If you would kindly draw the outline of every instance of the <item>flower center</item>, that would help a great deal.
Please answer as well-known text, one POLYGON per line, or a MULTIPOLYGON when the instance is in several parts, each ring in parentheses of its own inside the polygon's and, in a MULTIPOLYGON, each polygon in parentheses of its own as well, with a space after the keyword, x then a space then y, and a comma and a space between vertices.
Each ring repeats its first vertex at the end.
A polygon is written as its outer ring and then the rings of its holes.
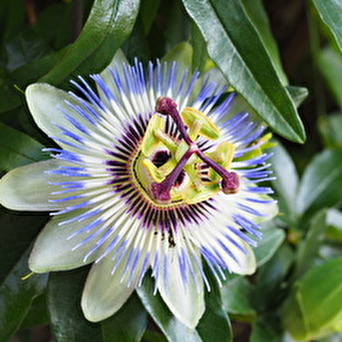
POLYGON ((143 187, 151 201, 158 205, 167 205, 179 203, 193 204, 209 199, 222 190, 226 194, 232 194, 237 192, 239 187, 239 178, 236 173, 227 171, 232 160, 235 149, 234 145, 228 142, 219 143, 213 152, 203 152, 196 141, 200 136, 206 140, 217 140, 220 136, 220 131, 208 117, 196 109, 188 107, 179 113, 175 102, 167 97, 162 97, 157 100, 155 109, 157 113, 152 116, 149 122, 138 153, 133 163, 138 183, 143 187), (177 134, 168 132, 165 127, 168 118, 173 121, 177 134))

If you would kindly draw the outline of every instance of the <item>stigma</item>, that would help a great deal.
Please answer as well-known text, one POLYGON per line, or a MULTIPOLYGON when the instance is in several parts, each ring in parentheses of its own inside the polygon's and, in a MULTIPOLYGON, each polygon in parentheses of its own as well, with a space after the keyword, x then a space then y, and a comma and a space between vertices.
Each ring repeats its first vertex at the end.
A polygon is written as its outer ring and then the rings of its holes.
POLYGON ((140 149, 140 154, 138 166, 142 168, 139 181, 143 186, 151 200, 157 205, 168 205, 178 203, 194 204, 209 199, 221 191, 225 194, 236 194, 239 189, 239 174, 227 171, 233 158, 235 149, 234 145, 228 142, 211 143, 216 149, 208 148, 208 142, 217 140, 220 136, 220 131, 212 121, 204 114, 194 108, 185 107, 180 114, 177 109, 177 105, 171 98, 161 97, 157 99, 155 108, 156 114, 152 115, 147 127, 140 149), (157 153, 169 156, 161 162, 155 163, 157 153), (165 129, 166 121, 169 127, 173 126, 172 134, 165 129), (201 143, 196 143, 199 138, 201 143))

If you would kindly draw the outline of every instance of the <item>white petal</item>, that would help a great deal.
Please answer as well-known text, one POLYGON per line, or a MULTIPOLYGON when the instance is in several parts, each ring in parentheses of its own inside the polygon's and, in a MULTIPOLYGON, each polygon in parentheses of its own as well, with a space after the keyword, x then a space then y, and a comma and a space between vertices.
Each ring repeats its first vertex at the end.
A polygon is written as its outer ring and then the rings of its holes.
POLYGON ((82 297, 81 304, 85 317, 92 322, 97 322, 109 317, 119 310, 129 297, 135 288, 136 280, 131 287, 127 287, 127 282, 121 282, 122 271, 124 267, 124 263, 119 267, 114 274, 111 274, 113 266, 113 262, 110 257, 106 257, 99 262, 93 265, 86 281, 86 282, 82 297))
POLYGON ((62 164, 57 160, 52 159, 45 161, 35 163, 14 169, 5 175, 0 181, 0 203, 7 208, 15 210, 36 211, 50 211, 60 209, 63 207, 63 203, 53 203, 48 201, 56 198, 50 194, 58 189, 54 186, 48 183, 53 182, 63 181, 61 176, 45 173, 45 171, 57 169, 62 164))
POLYGON ((84 261, 85 257, 92 247, 96 244, 96 240, 93 239, 86 243, 82 243, 90 234, 85 231, 73 236, 73 234, 85 227, 95 220, 96 217, 89 218, 80 222, 76 220, 76 221, 60 225, 60 223, 73 217, 75 213, 54 217, 44 228, 38 237, 35 243, 29 259, 29 266, 32 271, 38 273, 42 273, 51 271, 66 270, 73 269, 84 265, 94 261, 96 257, 96 253, 92 254, 84 261))
POLYGON ((243 253, 233 245, 229 247, 236 257, 239 262, 231 262, 230 265, 230 270, 234 273, 244 275, 250 275, 256 272, 256 260, 255 255, 252 248, 250 247, 251 246, 241 239, 240 238, 240 242, 241 246, 245 249, 246 253, 243 253))
MULTIPOLYGON (((89 127, 90 125, 87 121, 73 110, 71 108, 66 102, 66 101, 77 105, 78 103, 71 95, 64 91, 47 84, 41 83, 36 83, 26 87, 26 97, 29 109, 38 127, 44 131, 50 138, 60 138, 65 140, 69 140, 65 136, 61 134, 61 129, 56 126, 56 124, 72 132, 76 132, 78 135, 82 135, 71 123, 62 112, 64 111, 77 120, 83 127, 89 127)), ((64 144, 59 141, 56 142, 63 147, 64 144)), ((91 126, 93 130, 95 128, 91 126)))
MULTIPOLYGON (((199 271, 197 266, 190 259, 189 261, 194 265, 192 273, 187 266, 186 269, 186 280, 182 278, 182 273, 180 267, 179 260, 174 249, 170 248, 165 257, 165 262, 161 261, 159 275, 156 280, 158 289, 164 301, 167 305, 172 313, 183 323, 193 330, 197 325, 205 310, 204 295, 204 288, 202 276, 199 271), (164 276, 166 271, 167 275, 164 276)), ((187 253, 189 257, 194 257, 197 253, 191 256, 187 253)))

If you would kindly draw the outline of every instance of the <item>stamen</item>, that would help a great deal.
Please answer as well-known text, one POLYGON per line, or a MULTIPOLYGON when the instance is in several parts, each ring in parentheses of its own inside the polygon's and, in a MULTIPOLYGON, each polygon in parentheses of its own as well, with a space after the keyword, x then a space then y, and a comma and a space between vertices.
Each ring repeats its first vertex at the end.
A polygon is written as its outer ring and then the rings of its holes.
POLYGON ((158 113, 171 116, 180 132, 182 137, 186 143, 190 146, 194 143, 193 142, 190 138, 186 130, 186 128, 177 109, 177 105, 171 98, 165 97, 161 97, 157 99, 155 109, 158 113))
POLYGON ((176 181, 183 169, 186 163, 193 153, 197 151, 197 148, 190 147, 185 154, 181 158, 176 166, 168 176, 162 182, 158 183, 155 182, 151 184, 151 191, 153 199, 160 203, 166 203, 170 202, 171 198, 170 192, 176 181))
POLYGON ((218 173, 222 178, 221 187, 222 187, 222 191, 226 194, 233 194, 238 192, 239 184, 239 176, 234 172, 230 172, 228 171, 205 155, 202 151, 198 150, 197 154, 201 159, 218 173))

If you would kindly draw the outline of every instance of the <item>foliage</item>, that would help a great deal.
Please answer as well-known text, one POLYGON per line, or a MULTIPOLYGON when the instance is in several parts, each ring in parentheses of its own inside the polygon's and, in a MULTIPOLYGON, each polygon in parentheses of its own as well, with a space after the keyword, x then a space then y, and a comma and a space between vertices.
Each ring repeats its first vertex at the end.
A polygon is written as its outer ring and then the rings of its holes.
POLYGON ((308 30, 308 37, 295 37, 286 43, 282 26, 272 34, 271 27, 279 18, 275 6, 282 3, 283 15, 296 15, 294 8, 279 1, 243 0, 139 0, 83 0, 20 1, 2 0, 0 4, 0 170, 4 173, 16 167, 48 158, 40 149, 52 143, 38 131, 30 119, 23 95, 26 86, 36 81, 44 81, 69 90, 69 79, 98 72, 108 65, 119 47, 130 61, 137 57, 144 62, 157 58, 171 59, 176 53, 195 70, 206 71, 215 65, 218 77, 223 77, 245 100, 244 106, 263 119, 279 137, 272 161, 276 178, 273 182, 281 213, 264 228, 264 238, 255 251, 259 267, 257 273, 251 277, 229 275, 221 288, 211 279, 213 290, 206 295, 206 310, 196 330, 191 331, 174 317, 158 295, 151 296, 152 279, 146 277, 142 285, 119 312, 105 322, 91 324, 82 317, 79 305, 80 292, 88 269, 39 275, 29 275, 27 260, 34 238, 47 220, 47 216, 22 214, 1 210, 0 215, 1 257, 0 266, 0 341, 6 341, 16 334, 16 341, 32 341, 31 333, 40 325, 49 323, 53 341, 84 342, 147 341, 233 341, 247 341, 249 328, 251 329, 249 340, 254 342, 320 339, 326 341, 341 339, 342 321, 341 259, 342 243, 342 134, 342 96, 341 81, 342 59, 342 3, 337 0, 313 0, 289 1, 297 4, 307 17, 307 23, 301 19, 301 29, 308 30), (289 80, 302 83, 309 87, 309 98, 302 109, 309 137, 307 144, 299 147, 305 140, 305 131, 297 109, 308 93, 300 84, 290 85, 289 80), (280 54, 284 53, 286 72, 282 66, 280 54), (303 52, 302 44, 307 38, 308 42, 303 52), (291 59, 285 57, 287 51, 291 51, 291 59), (277 46, 277 38, 281 47, 280 53, 277 46))

